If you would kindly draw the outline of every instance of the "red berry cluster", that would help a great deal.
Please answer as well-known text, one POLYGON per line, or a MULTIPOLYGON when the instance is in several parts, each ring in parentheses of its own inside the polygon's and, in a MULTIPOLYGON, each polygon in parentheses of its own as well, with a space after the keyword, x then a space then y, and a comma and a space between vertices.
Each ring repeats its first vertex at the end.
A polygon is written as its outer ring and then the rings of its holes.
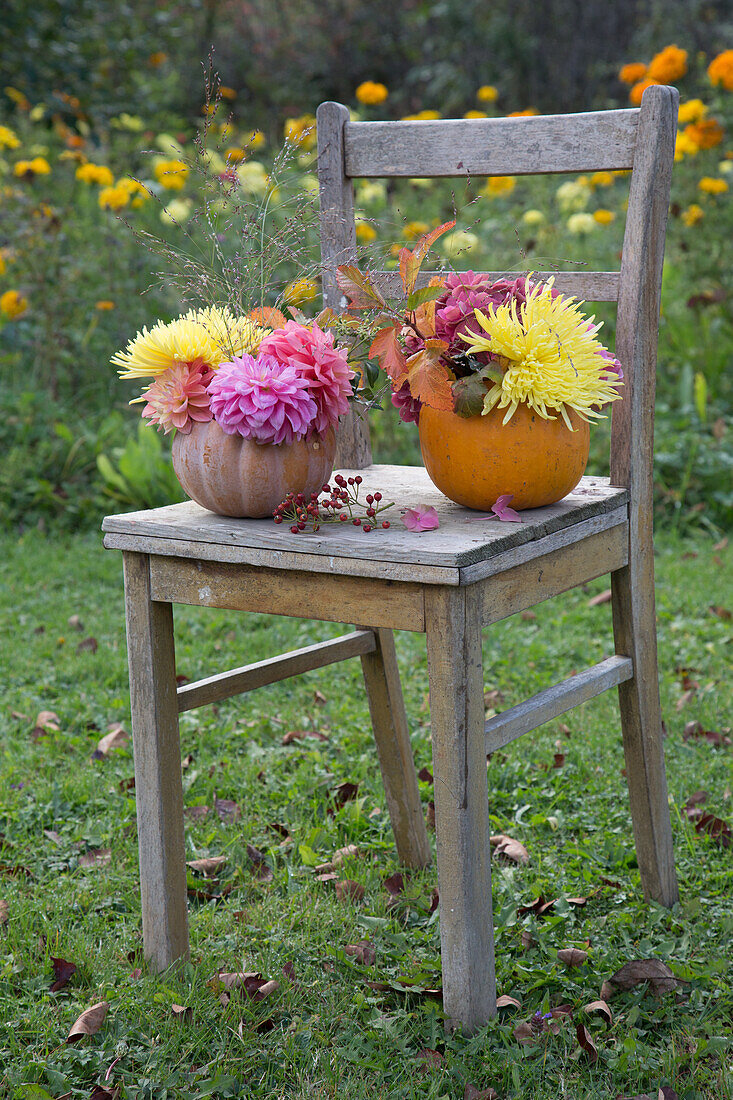
POLYGON ((367 533, 371 532, 379 522, 384 530, 390 527, 389 521, 378 521, 378 515, 387 509, 393 507, 392 503, 382 504, 382 492, 367 493, 364 502, 358 498, 363 480, 361 476, 345 478, 340 474, 335 474, 333 487, 329 484, 324 484, 321 489, 325 496, 319 499, 317 493, 311 493, 308 498, 302 493, 290 493, 286 498, 273 512, 274 523, 288 522, 292 533, 297 534, 307 529, 318 531, 323 523, 351 523, 367 533), (353 514, 357 508, 363 510, 363 516, 353 514))

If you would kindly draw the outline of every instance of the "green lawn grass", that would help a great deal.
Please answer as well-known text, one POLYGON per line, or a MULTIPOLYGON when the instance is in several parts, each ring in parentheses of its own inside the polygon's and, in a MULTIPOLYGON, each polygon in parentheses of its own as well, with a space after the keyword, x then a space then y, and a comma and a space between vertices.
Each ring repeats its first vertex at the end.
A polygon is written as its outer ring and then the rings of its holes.
MULTIPOLYGON (((190 877, 192 960, 181 976, 135 976, 141 950, 132 753, 129 743, 99 760, 92 753, 111 722, 129 723, 120 556, 101 550, 101 535, 49 538, 32 533, 0 541, 0 753, 0 896, 8 905, 0 931, 0 1097, 89 1097, 97 1083, 126 1097, 463 1097, 467 1083, 514 1098, 637 1096, 670 1085, 681 1100, 733 1097, 731 849, 695 829, 683 806, 695 791, 706 790, 705 810, 733 822, 731 747, 682 734, 689 721, 725 735, 731 714, 730 655, 730 552, 701 535, 693 545, 664 536, 658 543, 658 613, 668 777, 681 901, 672 912, 644 903, 635 862, 615 698, 608 694, 499 753, 488 764, 492 831, 518 838, 531 854, 526 867, 493 859, 498 989, 522 1002, 471 1038, 445 1036, 439 999, 422 991, 440 983, 438 912, 429 912, 435 869, 413 875, 393 906, 383 880, 397 869, 357 660, 181 716, 185 806, 209 806, 209 814, 186 820, 187 859, 226 856, 218 884, 190 877), (612 999, 613 1023, 582 1010, 625 962, 645 958, 663 959, 684 984, 657 999, 640 987, 612 999), (359 849, 338 871, 365 888, 363 901, 338 901, 332 884, 317 882, 313 867, 349 843, 359 849), (261 1002, 235 992, 225 1005, 214 977, 219 970, 257 972, 280 986, 261 1002), (563 1003, 574 1007, 559 1033, 523 1047, 513 1035, 517 1024, 563 1003), (67 1045, 68 1030, 83 1010, 104 999, 110 1010, 98 1034, 67 1045), (77 964, 64 989, 50 992, 54 956, 77 964), (557 949, 576 946, 589 953, 581 968, 569 970, 557 959, 557 949), (539 895, 559 901, 543 919, 516 911, 539 895), (255 875, 247 844, 263 851, 274 875, 269 883, 255 875), (576 1039, 576 1025, 584 1022, 600 1054, 592 1066, 576 1039), (363 939, 374 945, 376 962, 365 966, 343 950, 363 939), (334 790, 345 781, 359 784, 357 797, 332 813, 334 790), (34 721, 40 710, 56 711, 59 726, 33 738, 34 721), (214 809, 215 799, 236 801, 242 819, 224 821, 214 809), (290 730, 317 730, 329 738, 281 742, 290 730), (84 867, 82 855, 109 848, 110 860, 84 867), (587 897, 581 908, 566 899, 587 897)), ((606 585, 603 580, 485 631, 484 676, 490 702, 500 709, 612 651, 609 606, 587 604, 606 585)), ((335 634, 335 625, 177 608, 177 669, 191 679, 335 634)), ((398 647, 417 767, 431 765, 424 638, 399 633, 398 647)), ((420 782, 426 808, 432 796, 430 782, 420 782)))

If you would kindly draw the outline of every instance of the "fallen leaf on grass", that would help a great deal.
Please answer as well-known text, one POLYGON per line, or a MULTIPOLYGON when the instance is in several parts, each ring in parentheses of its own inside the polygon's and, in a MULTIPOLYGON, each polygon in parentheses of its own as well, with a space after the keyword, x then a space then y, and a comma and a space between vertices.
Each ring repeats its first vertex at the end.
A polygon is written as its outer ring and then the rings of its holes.
POLYGON ((98 644, 97 639, 91 636, 84 639, 77 645, 76 650, 77 654, 87 651, 91 652, 93 654, 97 652, 98 648, 98 644))
POLYGON ((207 817, 210 811, 209 807, 205 805, 197 805, 193 806, 187 807, 183 810, 184 816, 192 820, 197 820, 207 817))
POLYGON ((311 730, 292 730, 283 735, 281 743, 285 746, 297 741, 310 738, 325 742, 329 740, 328 736, 319 731, 311 730))
POLYGON ((418 780, 431 784, 433 783, 434 779, 433 775, 429 768, 423 766, 417 774, 418 780))
POLYGON ((197 860, 187 861, 186 866, 190 868, 195 874, 208 878, 214 878, 217 874, 227 863, 227 857, 209 857, 197 860))
POLYGON ((517 916, 520 917, 528 913, 534 913, 537 917, 541 917, 547 912, 554 908, 557 899, 547 901, 544 896, 540 895, 531 902, 526 905, 521 906, 517 908, 517 916))
POLYGON ((57 992, 65 987, 77 969, 77 965, 62 958, 51 957, 54 975, 54 980, 50 986, 50 992, 57 992))
POLYGON ((686 723, 683 732, 683 740, 686 741, 692 738, 697 739, 703 739, 717 747, 727 747, 731 745, 731 738, 726 735, 716 731, 705 729, 699 721, 694 720, 686 723))
POLYGON ((711 613, 718 617, 723 621, 730 622, 733 617, 733 614, 730 609, 719 605, 710 605, 708 609, 711 613))
POLYGON ((464 1096, 463 1100, 498 1100, 498 1094, 492 1086, 485 1089, 479 1089, 471 1083, 467 1083, 464 1090, 464 1096))
POLYGON ((730 847, 733 843, 733 834, 727 822, 710 813, 706 813, 696 822, 695 827, 696 832, 701 833, 705 832, 714 840, 723 847, 730 847))
POLYGON ((560 961, 570 968, 576 968, 582 966, 588 958, 587 952, 576 948, 567 948, 558 950, 557 954, 560 961))
POLYGON ((425 819, 427 828, 434 831, 436 826, 435 809, 435 805, 434 801, 429 801, 427 804, 425 819))
MULTIPOLYGON (((341 808, 346 802, 356 799, 359 787, 358 783, 346 781, 337 786, 333 794, 333 801, 337 810, 341 808)), ((329 806, 329 813, 334 813, 333 809, 329 806)))
POLYGON ((238 804, 234 801, 226 799, 220 799, 215 796, 214 803, 214 809, 220 819, 226 823, 235 823, 239 821, 242 815, 241 809, 238 804))
POLYGON ((611 589, 607 589, 588 600, 587 605, 590 609, 600 605, 608 603, 611 601, 612 595, 611 589))
POLYGON ((696 693, 696 689, 690 689, 683 692, 683 693, 677 701, 675 705, 675 708, 678 713, 689 703, 695 698, 696 693))
POLYGON ((384 880, 383 884, 390 896, 395 897, 403 893, 405 888, 404 875, 400 872, 396 872, 384 880))
POLYGON ((333 871, 342 864, 345 859, 358 857, 360 852, 357 846, 352 844, 336 850, 333 855, 330 861, 317 865, 314 869, 318 877, 333 871))
POLYGON ((12 865, 2 863, 0 866, 0 874, 11 877, 17 877, 22 876, 28 878, 33 878, 32 872, 26 867, 20 864, 12 865))
POLYGON ((55 712, 43 710, 37 716, 31 735, 32 740, 36 741, 48 733, 61 731, 60 718, 55 712))
POLYGON ((254 972, 220 972, 207 983, 216 990, 221 987, 229 993, 241 990, 250 998, 257 1001, 262 1001, 279 987, 278 981, 264 979, 260 973, 254 972))
POLYGON ((698 819, 704 815, 704 811, 700 808, 701 804, 705 802, 709 796, 709 792, 705 790, 698 790, 687 799, 682 808, 687 817, 692 820, 698 819))
POLYGON ((516 863, 527 864, 530 859, 527 849, 518 841, 504 834, 499 834, 490 836, 490 842, 491 846, 496 848, 495 854, 516 863))
POLYGON ((54 830, 49 830, 43 829, 44 836, 58 846, 62 843, 62 838, 60 834, 54 830))
POLYGON ((376 952, 374 946, 367 940, 361 940, 354 944, 349 944, 344 947, 344 951, 346 955, 353 956, 357 961, 363 965, 370 966, 374 965, 376 958, 376 952))
POLYGON ((529 950, 537 943, 529 929, 523 929, 521 933, 521 943, 524 950, 529 950))
POLYGON ((365 895, 365 887, 362 885, 352 880, 335 881, 335 890, 337 899, 343 902, 350 900, 356 902, 361 901, 365 895))
POLYGON ((111 850, 106 848, 91 850, 79 857, 79 866, 85 868, 89 868, 111 864, 111 850))
POLYGON ((267 862, 264 853, 251 844, 247 843, 246 847, 247 853, 251 862, 255 875, 260 882, 271 882, 274 878, 274 873, 271 867, 267 862))
POLYGON ((108 733, 100 739, 94 752, 93 757, 97 759, 106 757, 112 749, 121 747, 128 743, 129 739, 129 735, 120 723, 115 723, 110 729, 108 733))
POLYGON ((11 710, 10 713, 11 718, 18 721, 30 721, 29 716, 24 713, 13 710, 11 710))
POLYGON ((83 1012, 73 1024, 66 1040, 67 1044, 75 1042, 86 1036, 91 1036, 98 1032, 107 1014, 109 1007, 109 1002, 103 1001, 92 1006, 83 1012))
POLYGON ((521 1008, 521 1002, 513 997, 506 995, 502 995, 497 998, 497 1009, 509 1007, 521 1008))
POLYGON ((420 1068, 424 1071, 437 1068, 442 1065, 444 1058, 440 1052, 434 1049, 428 1048, 423 1048, 418 1052, 417 1057, 422 1064, 420 1068))
POLYGON ((84 625, 79 615, 77 614, 72 614, 67 621, 67 624, 70 629, 74 629, 79 631, 83 631, 84 625))
POLYGON ((7 923, 9 918, 9 905, 7 901, 3 899, 0 899, 0 926, 1 926, 7 923))
POLYGON ((668 966, 660 960, 652 958, 644 960, 636 960, 628 962, 603 983, 601 991, 601 999, 608 1002, 617 992, 630 990, 642 984, 647 983, 649 988, 655 995, 674 990, 680 983, 668 966))
POLYGON ((129 976, 130 980, 135 981, 139 980, 142 977, 143 971, 141 967, 136 967, 131 971, 129 976))
POLYGON ((592 1066, 598 1061, 598 1051, 587 1028, 582 1023, 578 1023, 576 1027, 576 1036, 581 1047, 587 1056, 589 1062, 592 1066))
POLYGON ((189 1006, 183 1006, 175 1003, 171 1005, 171 1012, 173 1016, 179 1019, 185 1019, 190 1020, 192 1016, 192 1008, 189 1006))
POLYGON ((582 1007, 584 1012, 591 1013, 598 1013, 604 1016, 609 1026, 612 1024, 613 1020, 611 1011, 607 1003, 603 1000, 596 1000, 582 1007))

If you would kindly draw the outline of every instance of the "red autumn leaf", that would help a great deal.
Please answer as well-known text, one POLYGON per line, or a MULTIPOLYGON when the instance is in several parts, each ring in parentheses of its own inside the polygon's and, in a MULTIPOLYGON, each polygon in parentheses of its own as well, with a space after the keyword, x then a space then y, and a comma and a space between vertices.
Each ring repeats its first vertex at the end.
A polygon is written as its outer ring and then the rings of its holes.
POLYGON ((266 306, 260 306, 250 311, 249 315, 250 319, 263 326, 275 329, 281 328, 287 323, 287 319, 281 311, 275 308, 266 306))
POLYGON ((731 610, 720 605, 710 605, 708 609, 710 612, 724 621, 730 622, 733 617, 731 610))
POLYGON ((714 840, 722 846, 728 848, 733 844, 733 835, 727 822, 719 818, 712 814, 708 813, 702 816, 695 824, 695 830, 700 833, 706 832, 714 840))
POLYGON ((407 377, 412 395, 423 403, 438 410, 453 412, 453 396, 451 384, 456 378, 440 359, 448 349, 446 341, 430 338, 425 340, 424 348, 407 359, 407 377))
POLYGON ((416 240, 412 252, 405 247, 399 252, 400 273, 404 290, 407 295, 411 294, 414 289, 421 266, 432 244, 443 234, 455 226, 455 220, 436 227, 416 240))
POLYGON ((553 763, 553 768, 558 769, 564 766, 565 762, 565 754, 559 752, 554 754, 553 763))
POLYGON ((717 747, 727 747, 731 745, 731 738, 724 734, 716 731, 705 729, 699 721, 693 720, 685 724, 683 735, 683 740, 686 741, 690 739, 704 739, 709 743, 717 747))
POLYGON ((422 767, 418 773, 418 780, 432 784, 434 780, 432 772, 426 767, 422 767))
POLYGON ((347 802, 356 798, 358 793, 359 784, 347 781, 340 784, 335 790, 333 794, 333 798, 336 808, 339 809, 347 802))
POLYGON ((495 854, 516 863, 523 864, 529 863, 530 857, 526 848, 518 841, 504 834, 499 834, 490 836, 490 844, 496 849, 495 854))
POLYGON ((589 1062, 592 1065, 596 1063, 598 1059, 598 1051, 592 1039, 589 1031, 582 1023, 578 1023, 576 1027, 576 1034, 579 1044, 586 1054, 589 1062))
POLYGON ((382 295, 373 283, 368 272, 364 273, 355 265, 339 265, 336 273, 337 283, 340 289, 350 300, 348 309, 372 309, 376 307, 386 307, 386 303, 382 295))
POLYGON ((74 1023, 66 1040, 67 1044, 75 1042, 86 1036, 96 1035, 102 1025, 109 1009, 109 1003, 104 1001, 95 1004, 83 1012, 74 1023))
POLYGON ((522 916, 531 912, 540 917, 555 907, 556 899, 547 901, 542 894, 526 905, 518 907, 517 912, 517 916, 522 916))
POLYGON ((395 325, 383 328, 377 333, 372 342, 368 352, 368 358, 376 358, 384 371, 395 383, 399 383, 404 377, 407 371, 407 360, 402 350, 398 337, 401 326, 395 325))
POLYGON ((602 984, 601 999, 607 1001, 617 992, 630 990, 641 984, 648 983, 649 989, 657 995, 675 989, 679 983, 670 968, 661 960, 651 959, 629 961, 602 984))
POLYGON ((141 978, 143 973, 142 968, 136 967, 131 971, 129 976, 131 980, 136 981, 141 978))
POLYGON ((356 902, 361 901, 365 895, 365 890, 364 886, 352 880, 345 879, 335 882, 335 890, 337 899, 342 902, 349 900, 356 902))
POLYGON ((51 957, 53 966, 54 976, 54 980, 50 986, 50 992, 57 992, 65 987, 77 969, 77 965, 62 958, 51 957))
POLYGON ((111 1090, 110 1090, 99 1084, 95 1084, 88 1100, 118 1100, 121 1091, 120 1086, 117 1086, 111 1090))
POLYGON ((344 947, 345 954, 354 957, 360 963, 367 966, 373 966, 376 960, 376 951, 373 945, 367 940, 361 940, 354 944, 349 944, 344 947))

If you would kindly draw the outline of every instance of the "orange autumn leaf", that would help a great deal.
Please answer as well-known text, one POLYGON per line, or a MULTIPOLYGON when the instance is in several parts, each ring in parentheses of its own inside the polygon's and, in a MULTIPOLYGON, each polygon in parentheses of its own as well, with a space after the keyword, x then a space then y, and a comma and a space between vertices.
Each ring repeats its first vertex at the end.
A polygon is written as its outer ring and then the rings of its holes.
POLYGON ((250 319, 258 324, 275 329, 282 327, 286 324, 286 318, 282 312, 274 307, 260 306, 252 310, 249 315, 250 319))
POLYGON ((399 252, 400 273, 405 293, 409 295, 414 290, 419 272, 427 253, 432 245, 442 234, 455 227, 455 219, 437 227, 420 237, 416 242, 412 251, 404 248, 399 252))
POLYGON ((399 382, 404 376, 407 370, 407 361, 398 340, 398 326, 391 326, 382 329, 377 333, 370 347, 368 354, 369 358, 377 358, 382 368, 395 383, 399 382))
POLYGON ((449 345, 444 341, 436 339, 426 339, 424 349, 411 356, 407 361, 409 386, 412 396, 432 408, 447 411, 453 411, 453 397, 451 384, 456 378, 440 359, 447 350, 449 345))

